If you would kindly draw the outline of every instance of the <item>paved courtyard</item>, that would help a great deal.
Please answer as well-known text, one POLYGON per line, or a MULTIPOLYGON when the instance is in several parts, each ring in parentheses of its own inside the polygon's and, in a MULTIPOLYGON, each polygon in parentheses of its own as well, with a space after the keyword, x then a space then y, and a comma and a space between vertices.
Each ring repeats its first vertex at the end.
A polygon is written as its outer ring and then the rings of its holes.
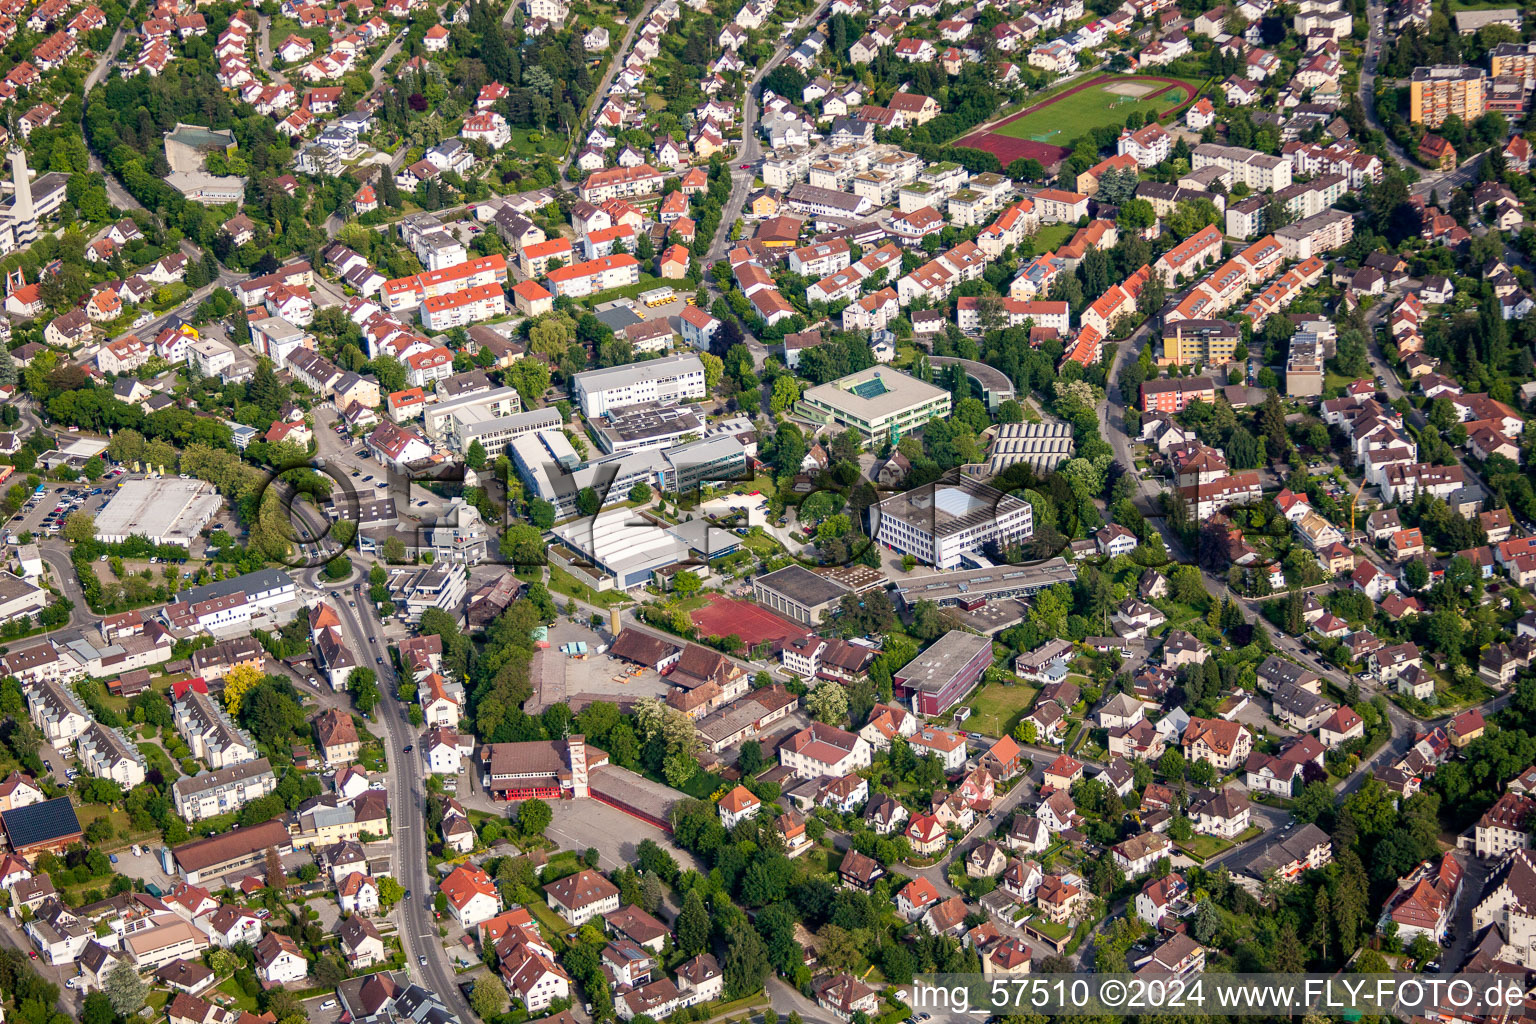
POLYGON ((665 695, 670 687, 658 673, 647 669, 633 676, 634 666, 596 651, 611 642, 612 636, 562 617, 549 630, 550 648, 536 652, 533 668, 535 695, 528 709, 531 713, 555 703, 566 702, 574 713, 596 700, 611 701, 627 709, 641 697, 665 695), (560 652, 561 645, 585 641, 589 652, 586 658, 572 657, 560 652))

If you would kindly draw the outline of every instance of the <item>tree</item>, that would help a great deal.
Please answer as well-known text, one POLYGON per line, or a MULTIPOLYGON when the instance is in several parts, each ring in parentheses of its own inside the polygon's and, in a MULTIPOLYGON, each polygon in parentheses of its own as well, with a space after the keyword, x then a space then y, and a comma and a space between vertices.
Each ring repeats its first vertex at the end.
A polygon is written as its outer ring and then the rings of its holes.
POLYGON ((238 718, 246 695, 265 678, 261 670, 249 665, 236 665, 226 673, 223 697, 226 710, 232 718, 238 718))
POLYGON ((738 756, 737 767, 743 779, 751 778, 756 775, 766 762, 759 742, 755 740, 747 740, 742 743, 738 756))
MULTIPOLYGON (((484 470, 487 458, 487 454, 483 444, 476 439, 471 441, 466 453, 466 463, 470 469, 477 471, 484 470)), ((477 985, 476 990, 481 987, 477 985)))
POLYGON ((382 553, 386 561, 393 563, 404 562, 406 555, 404 544, 398 537, 390 536, 384 542, 382 546, 382 553))
POLYGON ((555 507, 547 500, 536 498, 529 503, 528 515, 530 522, 541 531, 549 529, 554 525, 556 514, 555 507))
POLYGON ((507 992, 504 986, 491 975, 483 975, 474 985, 470 995, 470 1005, 475 1014, 486 1021, 505 1012, 508 1003, 507 992))
POLYGON ((404 889, 400 882, 391 876, 378 877, 379 896, 381 904, 386 908, 392 907, 404 898, 404 889))
POLYGON ((805 698, 806 709, 816 721, 827 723, 841 723, 847 714, 848 706, 847 692, 840 683, 828 680, 816 686, 805 698))
POLYGON ((761 940, 744 915, 738 911, 725 930, 725 960, 723 970, 726 998, 737 999, 761 990, 763 982, 771 967, 761 940))
POLYGON ((352 697, 357 708, 363 715, 370 715, 379 703, 380 698, 375 670, 361 666, 351 670, 347 678, 347 690, 352 697))
POLYGON ((794 377, 787 373, 775 379, 770 398, 770 410, 776 416, 781 415, 791 407, 800 397, 800 388, 794 377))
POLYGON ((676 944, 680 952, 687 957, 706 952, 711 925, 709 916, 697 887, 688 891, 676 922, 676 944))
POLYGON ((686 598, 697 594, 702 588, 702 582, 698 574, 690 570, 681 570, 674 575, 673 582, 673 591, 679 598, 686 598))
POLYGON ((148 989, 137 970, 127 962, 119 962, 108 974, 103 989, 114 1010, 122 1017, 136 1016, 138 1011, 144 1004, 148 989))
POLYGON ((518 811, 518 825, 523 834, 530 837, 542 835, 552 820, 552 810, 546 802, 537 798, 530 798, 521 804, 518 811))
POLYGON ((643 481, 639 481, 630 489, 629 496, 629 500, 638 503, 643 503, 649 501, 652 495, 652 491, 649 485, 643 481))
POLYGON ((92 514, 82 511, 76 511, 69 514, 65 522, 63 533, 66 540, 76 544, 95 539, 95 520, 92 514))
POLYGON ((287 880, 282 865, 280 855, 275 847, 268 847, 265 854, 265 879, 267 887, 279 892, 285 889, 287 885, 287 880))

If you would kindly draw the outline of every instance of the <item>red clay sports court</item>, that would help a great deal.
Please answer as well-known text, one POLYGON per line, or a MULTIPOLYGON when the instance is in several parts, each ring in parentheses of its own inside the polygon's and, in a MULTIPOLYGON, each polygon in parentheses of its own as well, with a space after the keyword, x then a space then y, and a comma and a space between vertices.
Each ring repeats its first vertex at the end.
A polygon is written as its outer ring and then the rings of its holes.
POLYGON ((710 604, 691 613, 691 619, 702 635, 725 637, 733 634, 739 636, 749 649, 759 644, 803 635, 806 630, 754 604, 730 599, 714 593, 706 595, 710 604))

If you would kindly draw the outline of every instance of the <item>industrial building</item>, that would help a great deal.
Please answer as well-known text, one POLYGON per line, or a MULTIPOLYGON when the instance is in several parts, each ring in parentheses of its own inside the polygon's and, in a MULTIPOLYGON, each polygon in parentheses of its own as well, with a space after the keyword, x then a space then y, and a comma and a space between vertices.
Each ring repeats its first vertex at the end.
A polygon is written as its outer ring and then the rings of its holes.
POLYGON ((1075 445, 1071 424, 1059 421, 1035 423, 1010 423, 998 424, 986 465, 987 476, 995 476, 1011 466, 1021 463, 1028 465, 1035 473, 1043 474, 1054 470, 1075 455, 1075 445))
POLYGON ((121 485, 108 504, 96 518, 96 538, 106 543, 119 543, 134 535, 146 537, 153 545, 170 544, 190 547, 192 541, 222 507, 222 500, 212 485, 202 481, 163 477, 127 481, 121 485))

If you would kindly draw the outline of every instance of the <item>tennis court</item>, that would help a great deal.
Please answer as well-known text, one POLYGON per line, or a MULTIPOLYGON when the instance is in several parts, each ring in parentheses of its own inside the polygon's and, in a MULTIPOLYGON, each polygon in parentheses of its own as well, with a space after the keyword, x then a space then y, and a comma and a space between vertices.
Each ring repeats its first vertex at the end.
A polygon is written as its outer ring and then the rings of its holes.
POLYGON ((714 593, 707 595, 709 604, 691 613, 691 619, 702 635, 721 637, 736 635, 750 648, 766 642, 800 636, 808 631, 754 604, 726 598, 714 593))

